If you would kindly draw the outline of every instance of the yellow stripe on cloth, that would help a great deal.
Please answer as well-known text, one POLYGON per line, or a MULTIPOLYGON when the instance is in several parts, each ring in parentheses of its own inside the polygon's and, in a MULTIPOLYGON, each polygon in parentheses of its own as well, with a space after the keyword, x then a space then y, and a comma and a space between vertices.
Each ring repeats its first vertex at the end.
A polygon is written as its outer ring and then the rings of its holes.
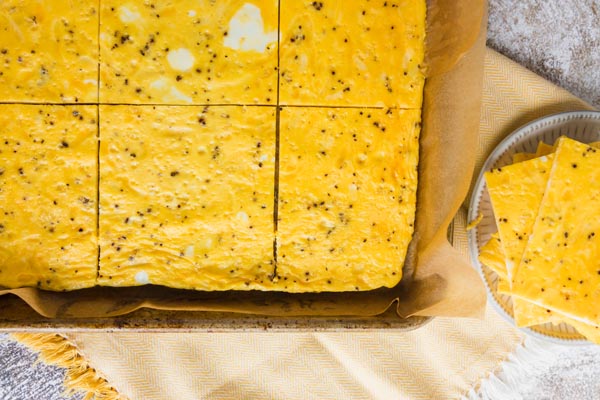
MULTIPOLYGON (((389 330, 354 333, 200 333, 192 334, 92 333, 73 333, 68 336, 86 356, 122 393, 134 399, 271 398, 291 399, 336 398, 453 399, 465 394, 494 372, 523 339, 523 335, 488 307, 484 320, 437 318, 420 329, 410 332, 396 332, 389 330)), ((489 152, 509 133, 523 124, 544 115, 561 111, 589 109, 589 105, 497 53, 489 49, 486 56, 484 92, 477 169, 481 167, 489 152)), ((465 205, 455 218, 453 234, 454 245, 468 258, 465 205)), ((19 341, 27 343, 27 335, 19 335, 19 341)))

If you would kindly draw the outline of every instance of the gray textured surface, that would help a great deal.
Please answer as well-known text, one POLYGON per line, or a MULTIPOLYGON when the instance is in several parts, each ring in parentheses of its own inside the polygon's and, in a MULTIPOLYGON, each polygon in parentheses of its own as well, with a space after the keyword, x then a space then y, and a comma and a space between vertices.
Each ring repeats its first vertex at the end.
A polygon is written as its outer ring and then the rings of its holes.
POLYGON ((490 10, 488 37, 488 45, 514 60, 563 87, 597 107, 600 107, 600 0, 489 0, 490 10))
MULTIPOLYGON (((490 0, 489 45, 504 54, 600 108, 600 0, 490 0)), ((519 391, 528 399, 600 399, 599 386, 591 384, 598 380, 598 370, 591 367, 600 364, 600 349, 586 350, 566 350, 552 363, 532 377, 531 384, 519 391)), ((36 356, 21 346, 9 340, 6 335, 0 335, 0 399, 32 399, 47 400, 62 399, 62 383, 64 372, 57 368, 47 366, 42 363, 34 364, 36 356)))
POLYGON ((556 350, 554 359, 538 370, 530 374, 530 379, 518 389, 518 393, 523 399, 532 400, 568 400, 572 399, 583 400, 595 400, 600 398, 600 355, 600 347, 563 347, 556 350))
POLYGON ((0 400, 25 400, 29 399, 44 400, 67 399, 72 400, 79 399, 83 396, 67 397, 63 395, 64 389, 63 385, 64 375, 64 370, 40 362, 36 363, 37 356, 21 345, 11 340, 7 334, 0 334, 0 400))

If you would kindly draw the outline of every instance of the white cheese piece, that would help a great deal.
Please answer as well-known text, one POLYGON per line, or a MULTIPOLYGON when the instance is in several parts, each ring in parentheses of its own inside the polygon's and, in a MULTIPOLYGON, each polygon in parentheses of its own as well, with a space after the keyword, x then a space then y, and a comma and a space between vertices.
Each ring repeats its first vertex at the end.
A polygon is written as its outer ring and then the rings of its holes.
POLYGON ((228 35, 224 39, 224 45, 235 50, 250 51, 255 51, 264 53, 268 45, 277 41, 277 31, 265 32, 264 25, 260 9, 256 6, 252 4, 246 3, 235 13, 229 23, 228 35))
POLYGON ((181 48, 174 50, 170 51, 167 55, 167 59, 171 68, 180 71, 186 71, 192 68, 195 62, 195 58, 189 50, 185 48, 181 48))

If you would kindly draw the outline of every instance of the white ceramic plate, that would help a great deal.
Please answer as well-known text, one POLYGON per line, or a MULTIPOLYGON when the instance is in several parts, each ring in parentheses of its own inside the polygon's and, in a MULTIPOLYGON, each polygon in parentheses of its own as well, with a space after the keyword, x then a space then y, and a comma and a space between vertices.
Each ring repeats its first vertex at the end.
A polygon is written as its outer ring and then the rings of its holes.
MULTIPOLYGON (((483 174, 491 169, 505 166, 512 163, 512 157, 515 153, 524 152, 535 153, 538 144, 541 140, 548 144, 553 144, 559 137, 564 135, 585 143, 600 141, 600 112, 582 111, 556 114, 536 120, 520 128, 508 136, 495 148, 486 161, 476 181, 470 201, 468 217, 471 222, 481 214, 483 218, 479 224, 468 233, 469 245, 471 257, 477 268, 487 288, 489 300, 495 308, 505 319, 514 324, 511 297, 497 293, 498 275, 487 267, 482 265, 478 260, 480 249, 489 239, 491 234, 497 231, 495 220, 492 209, 483 174)), ((590 343, 571 327, 565 324, 555 325, 549 323, 521 329, 524 333, 540 338, 564 344, 582 345, 590 343)))

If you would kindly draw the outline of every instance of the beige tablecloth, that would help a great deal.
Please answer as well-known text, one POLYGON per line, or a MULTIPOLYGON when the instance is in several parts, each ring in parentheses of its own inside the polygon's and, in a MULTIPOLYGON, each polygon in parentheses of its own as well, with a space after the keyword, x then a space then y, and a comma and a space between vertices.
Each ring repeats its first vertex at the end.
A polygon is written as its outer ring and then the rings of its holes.
MULTIPOLYGON (((86 333, 68 334, 68 339, 76 348, 60 337, 21 335, 15 337, 35 349, 44 349, 45 360, 64 366, 73 366, 67 385, 111 398, 128 397, 132 399, 217 399, 246 398, 313 399, 367 398, 380 399, 447 399, 458 398, 477 388, 481 381, 500 369, 501 364, 523 340, 523 335, 488 307, 484 320, 437 318, 417 331, 404 333, 387 330, 358 333, 203 333, 188 334, 86 333), (55 351, 47 344, 54 341, 55 351), (81 371, 88 375, 82 380, 81 371)), ((485 67, 484 100, 481 122, 479 148, 464 151, 477 151, 479 169, 488 153, 510 132, 529 121, 544 115, 561 111, 591 108, 582 101, 495 52, 488 50, 485 67)), ((454 244, 467 258, 466 219, 466 206, 462 207, 455 220, 454 244)))

